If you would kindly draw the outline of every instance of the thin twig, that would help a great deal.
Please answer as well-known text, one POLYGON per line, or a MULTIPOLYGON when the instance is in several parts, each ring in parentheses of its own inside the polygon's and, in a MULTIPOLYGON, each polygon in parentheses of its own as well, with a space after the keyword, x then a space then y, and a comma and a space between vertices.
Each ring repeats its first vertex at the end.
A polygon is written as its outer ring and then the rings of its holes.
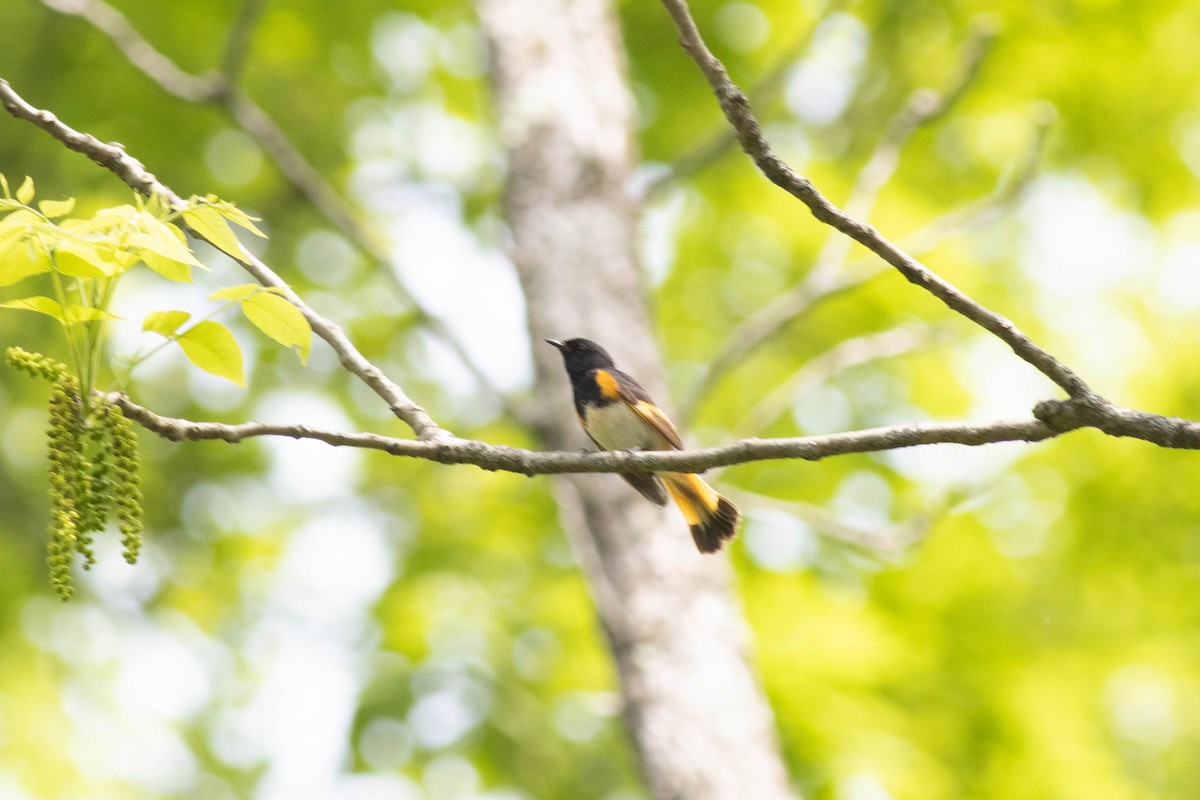
POLYGON ((250 44, 255 29, 268 0, 242 0, 237 16, 228 33, 221 60, 220 75, 227 86, 236 86, 240 79, 242 70, 249 56, 250 44))
POLYGON ((1090 398, 1095 394, 1084 381, 1055 357, 1037 345, 1009 320, 978 303, 906 253, 872 227, 850 216, 830 202, 808 179, 794 171, 770 148, 742 90, 733 83, 724 66, 707 48, 684 0, 662 0, 673 20, 683 48, 702 71, 714 92, 727 119, 736 131, 743 149, 753 160, 765 177, 805 204, 816 218, 866 247, 895 268, 908 280, 932 294, 952 310, 975 323, 1006 343, 1016 354, 1059 386, 1072 398, 1090 398))
MULTIPOLYGON (((229 254, 262 285, 275 287, 302 312, 316 334, 330 345, 338 355, 344 367, 357 376, 385 401, 396 416, 407 424, 421 440, 428 440, 448 436, 423 409, 409 398, 402 389, 360 353, 339 326, 321 316, 310 307, 276 274, 263 262, 242 247, 240 254, 229 254)), ((35 108, 18 95, 4 79, 0 78, 0 100, 12 116, 32 123, 74 151, 82 153, 112 172, 134 190, 147 196, 158 196, 172 208, 184 207, 185 201, 148 171, 141 162, 126 153, 120 144, 104 144, 89 134, 79 132, 60 122, 53 113, 35 108)), ((205 240, 194 231, 189 231, 197 238, 205 240)))
POLYGON ((173 95, 191 102, 208 102, 220 88, 221 80, 213 75, 200 77, 187 73, 154 47, 139 33, 122 13, 101 0, 41 0, 45 6, 60 13, 81 17, 108 36, 134 66, 153 79, 165 90, 173 95))
POLYGON ((1020 200, 1040 170, 1048 137, 1056 115, 1052 106, 1041 102, 1033 113, 1033 131, 1024 155, 1011 171, 990 194, 934 220, 905 238, 905 247, 910 252, 918 255, 928 252, 951 236, 989 224, 1020 200))
POLYGON ((937 517, 932 513, 919 513, 898 524, 871 526, 843 519, 836 513, 821 505, 796 501, 790 501, 742 490, 735 490, 730 493, 743 507, 753 508, 758 507, 777 508, 808 524, 814 531, 822 536, 881 556, 901 553, 925 537, 937 517))
MULTIPOLYGON (((692 387, 682 405, 685 420, 690 418, 723 375, 816 303, 841 290, 857 285, 860 279, 845 276, 845 264, 854 240, 832 231, 803 281, 777 297, 734 329, 719 352, 692 387)), ((868 218, 879 195, 894 174, 905 145, 918 130, 945 115, 966 93, 978 75, 981 67, 995 40, 995 28, 990 22, 978 21, 974 26, 963 53, 957 75, 943 93, 926 87, 915 91, 904 106, 891 120, 872 154, 859 172, 846 204, 846 214, 852 218, 868 218)))
POLYGON ((937 330, 925 325, 910 325, 889 329, 844 340, 809 360, 797 371, 779 386, 764 395, 746 416, 739 429, 751 435, 763 430, 794 404, 794 398, 830 381, 850 369, 878 360, 897 356, 927 345, 939 334, 937 330))

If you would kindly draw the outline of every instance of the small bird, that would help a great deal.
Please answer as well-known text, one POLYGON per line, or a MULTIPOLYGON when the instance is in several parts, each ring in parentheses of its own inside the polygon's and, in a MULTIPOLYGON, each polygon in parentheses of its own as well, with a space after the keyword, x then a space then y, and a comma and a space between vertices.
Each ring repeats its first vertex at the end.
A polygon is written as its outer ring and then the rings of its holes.
MULTIPOLYGON (((584 430, 601 450, 681 450, 683 445, 676 427, 634 378, 615 368, 614 361, 600 345, 583 338, 564 340, 546 339, 547 343, 561 351, 572 387, 577 415, 584 430)), ((697 547, 702 553, 713 553, 736 534, 740 513, 736 506, 705 483, 698 475, 690 473, 662 472, 658 473, 621 473, 622 477, 646 498, 658 505, 665 505, 669 494, 681 511, 688 524, 697 547)))

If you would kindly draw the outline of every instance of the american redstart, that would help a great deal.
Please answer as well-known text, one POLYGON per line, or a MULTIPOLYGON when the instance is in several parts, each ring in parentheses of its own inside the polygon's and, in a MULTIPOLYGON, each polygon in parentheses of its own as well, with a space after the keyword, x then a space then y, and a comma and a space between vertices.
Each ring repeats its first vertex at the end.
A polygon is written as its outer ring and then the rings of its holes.
MULTIPOLYGON (((546 339, 548 343, 561 351, 573 390, 576 412, 584 430, 596 445, 603 450, 661 450, 684 449, 677 428, 634 378, 615 368, 613 360, 601 346, 587 339, 576 338, 565 341, 546 339)), ((736 534, 740 513, 734 504, 717 493, 697 475, 689 473, 661 472, 657 473, 621 473, 622 477, 646 498, 660 506, 666 504, 669 494, 681 511, 690 528, 697 547, 703 553, 713 553, 736 534)))

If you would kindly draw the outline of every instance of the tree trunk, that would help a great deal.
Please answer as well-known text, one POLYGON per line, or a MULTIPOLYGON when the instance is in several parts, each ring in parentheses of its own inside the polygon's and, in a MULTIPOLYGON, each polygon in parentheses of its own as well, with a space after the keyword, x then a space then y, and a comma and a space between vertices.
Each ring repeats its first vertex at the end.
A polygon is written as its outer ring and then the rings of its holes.
MULTIPOLYGON (((636 210, 626 192, 633 160, 632 106, 617 23, 607 0, 480 0, 480 13, 490 41, 499 120, 509 158, 505 208, 513 237, 512 253, 525 294, 542 418, 539 432, 546 448, 577 449, 587 441, 575 422, 559 353, 541 339, 586 336, 604 344, 622 368, 637 376, 657 399, 664 400, 660 358, 647 314, 645 287, 634 256, 636 210)), ((616 475, 585 475, 560 478, 556 485, 564 525, 575 547, 618 666, 626 723, 649 786, 657 800, 792 800, 779 749, 772 714, 747 658, 747 632, 733 595, 725 556, 701 556, 694 548, 686 524, 674 508, 663 511, 644 500, 616 475)), ((674 38, 664 13, 663 46, 674 38)))

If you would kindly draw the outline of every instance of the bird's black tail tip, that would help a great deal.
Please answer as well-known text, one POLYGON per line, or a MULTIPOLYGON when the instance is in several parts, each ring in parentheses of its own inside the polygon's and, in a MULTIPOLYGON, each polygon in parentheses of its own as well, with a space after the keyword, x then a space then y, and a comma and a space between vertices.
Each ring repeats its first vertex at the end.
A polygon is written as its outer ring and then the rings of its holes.
POLYGON ((700 552, 706 554, 718 552, 725 541, 731 539, 736 535, 741 515, 737 507, 730 501, 723 497, 718 497, 716 508, 705 516, 698 524, 690 526, 695 543, 700 552))

